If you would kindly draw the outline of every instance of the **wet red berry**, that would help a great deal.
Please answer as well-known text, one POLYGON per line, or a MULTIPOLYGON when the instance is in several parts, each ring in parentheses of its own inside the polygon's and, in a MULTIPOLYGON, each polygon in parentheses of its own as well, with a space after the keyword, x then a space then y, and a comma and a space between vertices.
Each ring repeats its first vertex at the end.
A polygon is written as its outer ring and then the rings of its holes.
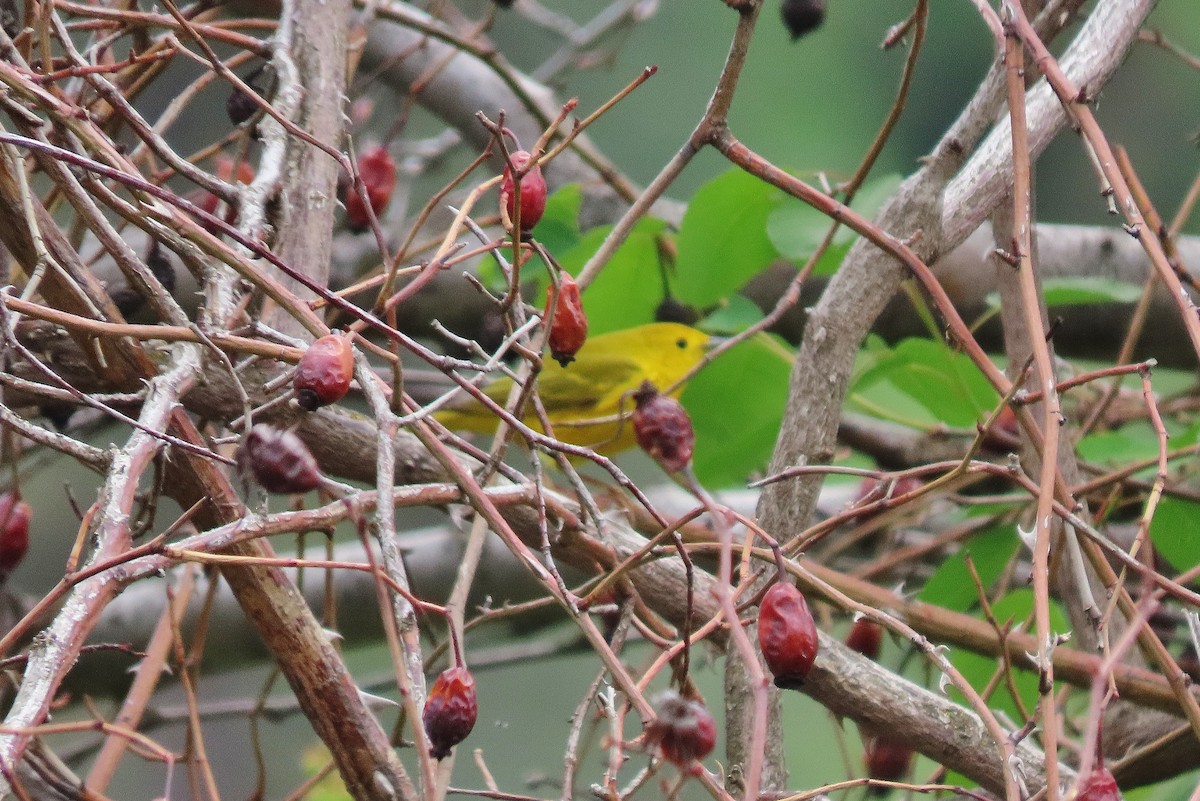
POLYGON ((682 768, 690 768, 696 760, 701 760, 711 753, 716 743, 716 728, 714 718, 701 701, 683 696, 668 689, 655 700, 656 717, 645 726, 645 740, 648 746, 657 746, 665 759, 682 768))
POLYGON ((826 12, 826 0, 783 0, 781 8, 781 17, 793 40, 797 39, 817 28, 823 23, 826 12))
MULTIPOLYGON (((358 157, 358 170, 366 189, 366 194, 375 217, 379 217, 387 207, 396 184, 396 166, 394 160, 386 147, 381 144, 365 149, 358 157)), ((352 229, 360 231, 369 229, 371 216, 359 194, 352 184, 347 191, 345 202, 348 223, 352 229)))
POLYGON ((430 743, 431 755, 440 760, 448 756, 452 748, 464 740, 472 730, 478 715, 478 705, 474 679, 466 667, 453 667, 442 672, 435 681, 428 695, 422 717, 425 730, 430 743))
POLYGON ((340 334, 330 334, 315 341, 308 347, 297 366, 293 381, 293 386, 297 402, 304 410, 313 411, 319 407, 337 402, 347 394, 353 374, 353 355, 348 336, 340 334))
POLYGON ((870 778, 886 781, 898 781, 904 778, 910 770, 914 754, 912 750, 903 744, 882 738, 875 738, 868 743, 864 757, 867 773, 870 778))
POLYGON ((321 482, 321 475, 316 461, 306 445, 294 432, 276 429, 267 425, 260 424, 255 426, 246 436, 238 454, 238 464, 243 471, 248 470, 262 487, 272 493, 288 494, 308 492, 318 487, 321 482))
MULTIPOLYGON (((571 362, 586 340, 588 331, 588 320, 584 311, 578 286, 572 277, 564 272, 560 278, 557 303, 554 308, 553 318, 547 339, 552 357, 565 367, 571 362)), ((554 298, 554 287, 550 286, 547 292, 546 316, 550 314, 550 306, 554 298)))
POLYGON ((0 495, 0 578, 7 577, 20 563, 26 554, 29 543, 29 527, 32 516, 31 506, 22 500, 17 490, 10 490, 0 495))
POLYGON ((883 628, 877 623, 864 617, 855 621, 847 637, 846 642, 847 647, 873 660, 877 659, 881 647, 883 635, 883 628))
POLYGON ((800 686, 814 663, 818 650, 818 636, 815 623, 802 593, 792 585, 782 581, 773 585, 764 596, 759 608, 758 623, 758 637, 761 651, 778 687, 787 689, 800 686))
MULTIPOLYGON (((545 210, 547 193, 547 187, 540 166, 535 165, 524 174, 520 181, 520 223, 522 232, 530 232, 540 220, 545 210)), ((506 165, 500 191, 500 202, 510 224, 515 224, 517 220, 516 195, 513 174, 506 165)), ((526 169, 533 159, 527 151, 514 151, 510 157, 511 163, 518 172, 526 169)))
POLYGON ((1097 764, 1087 775, 1080 778, 1078 795, 1076 797, 1076 801, 1120 801, 1121 795, 1113 774, 1103 765, 1097 764))
POLYGON ((645 381, 633 395, 637 407, 632 414, 632 424, 639 446, 656 460, 669 472, 675 472, 684 468, 690 463, 694 451, 695 435, 689 415, 680 402, 671 396, 661 394, 650 381, 645 381))

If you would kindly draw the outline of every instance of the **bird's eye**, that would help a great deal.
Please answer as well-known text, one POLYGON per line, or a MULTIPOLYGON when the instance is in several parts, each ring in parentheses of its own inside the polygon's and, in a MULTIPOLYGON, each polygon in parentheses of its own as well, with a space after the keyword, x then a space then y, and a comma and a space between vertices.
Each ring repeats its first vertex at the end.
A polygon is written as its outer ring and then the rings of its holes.
POLYGON ((688 344, 686 339, 681 338, 676 341, 677 347, 681 349, 686 349, 688 344))

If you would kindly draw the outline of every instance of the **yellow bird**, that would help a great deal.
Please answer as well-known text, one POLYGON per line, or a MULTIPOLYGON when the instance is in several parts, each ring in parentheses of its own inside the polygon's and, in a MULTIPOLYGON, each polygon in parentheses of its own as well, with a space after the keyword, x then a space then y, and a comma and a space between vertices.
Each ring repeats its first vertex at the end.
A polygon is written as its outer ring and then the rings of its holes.
MULTIPOLYGON (((633 328, 599 335, 587 340, 572 363, 565 367, 547 358, 537 380, 538 393, 544 405, 555 437, 567 443, 592 448, 603 454, 612 454, 634 446, 636 439, 628 418, 634 407, 631 394, 647 379, 661 390, 677 382, 703 358, 710 340, 709 335, 691 327, 675 323, 653 323, 633 328), (623 420, 614 419, 623 411, 623 420)), ((436 418, 449 429, 494 433, 499 419, 480 403, 471 399, 461 407, 438 412, 436 418)), ((502 405, 506 402, 513 382, 506 377, 492 382, 483 389, 487 396, 502 405)), ((524 422, 538 431, 542 429, 530 405, 524 422)), ((683 391, 680 385, 671 394, 677 397, 683 391)))

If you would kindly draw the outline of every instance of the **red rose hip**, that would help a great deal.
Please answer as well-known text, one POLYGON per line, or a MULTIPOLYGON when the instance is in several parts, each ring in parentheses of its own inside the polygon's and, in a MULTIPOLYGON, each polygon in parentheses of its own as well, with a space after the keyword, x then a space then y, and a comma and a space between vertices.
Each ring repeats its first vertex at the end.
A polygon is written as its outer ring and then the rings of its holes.
POLYGON ((396 165, 387 148, 382 145, 376 145, 363 150, 358 159, 358 171, 366 190, 367 198, 370 204, 370 212, 352 183, 348 188, 345 200, 348 222, 351 228, 357 231, 369 229, 372 212, 377 219, 383 212, 389 203, 396 184, 396 165))
MULTIPOLYGON (((507 214, 508 225, 516 225, 519 215, 521 231, 526 234, 533 229, 540 220, 545 210, 547 193, 547 187, 540 166, 536 165, 526 171, 520 181, 520 207, 518 216, 516 185, 512 172, 506 165, 500 191, 500 203, 503 212, 507 214)), ((527 151, 519 150, 511 154, 510 161, 517 172, 525 170, 533 160, 527 151)))
POLYGON ((330 334, 315 341, 308 347, 297 366, 293 382, 297 404, 308 411, 337 402, 347 394, 353 374, 353 355, 348 337, 340 334, 330 334))
POLYGON ((448 756, 452 748, 462 742, 471 731, 477 719, 478 705, 474 679, 466 667, 453 667, 442 672, 435 681, 429 693, 422 715, 423 724, 430 743, 431 755, 440 760, 448 756))
POLYGON ((1076 797, 1077 801, 1120 801, 1121 795, 1113 774, 1101 764, 1096 764, 1090 772, 1079 780, 1079 791, 1076 797))
POLYGON ((636 405, 632 418, 632 423, 639 446, 662 465, 669 473, 678 471, 690 464, 694 451, 695 435, 689 415, 680 402, 671 396, 661 394, 650 381, 645 381, 633 395, 636 405))
POLYGON ((815 623, 802 593, 791 584, 781 581, 773 585, 764 596, 759 608, 758 623, 758 637, 761 651, 778 687, 788 689, 799 687, 814 663, 818 650, 818 636, 815 623))
POLYGON ((244 471, 248 470, 259 484, 268 492, 282 494, 291 494, 308 492, 318 487, 322 480, 317 463, 306 445, 294 432, 279 430, 267 425, 260 424, 255 426, 246 436, 239 451, 237 459, 240 468, 244 471))
POLYGON ((0 581, 7 577, 22 561, 27 551, 29 543, 29 528, 32 516, 31 506, 22 500, 18 491, 14 489, 0 495, 0 581))
MULTIPOLYGON (((574 360, 575 356, 586 341, 588 330, 588 321, 583 308, 578 286, 572 277, 564 271, 560 278, 557 303, 554 308, 554 315, 547 338, 552 357, 565 367, 574 360)), ((550 307, 554 300, 554 287, 550 286, 547 291, 546 316, 550 315, 550 307)))
POLYGON ((855 621, 847 637, 846 642, 847 647, 873 660, 877 659, 881 647, 883 635, 883 628, 877 623, 864 617, 855 621))
POLYGON ((714 718, 701 701, 683 696, 668 689, 655 700, 656 717, 645 726, 645 738, 647 745, 658 747, 664 758, 681 768, 690 769, 696 761, 704 758, 713 751, 716 741, 716 728, 714 718))
POLYGON ((900 743, 882 738, 875 738, 868 743, 864 756, 868 777, 884 781, 900 781, 907 775, 911 767, 914 753, 911 749, 900 743))

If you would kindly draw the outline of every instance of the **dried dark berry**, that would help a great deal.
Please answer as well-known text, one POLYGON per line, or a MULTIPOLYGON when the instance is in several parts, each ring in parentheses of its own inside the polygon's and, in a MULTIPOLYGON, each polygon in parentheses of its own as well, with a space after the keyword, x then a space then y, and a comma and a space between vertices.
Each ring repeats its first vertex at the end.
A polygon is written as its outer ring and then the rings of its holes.
MULTIPOLYGON (((548 342, 552 357, 565 367, 571 362, 586 340, 588 331, 588 320, 584 311, 578 286, 572 277, 564 271, 560 278, 557 303, 554 309, 554 314, 548 337, 548 342)), ((554 286, 548 287, 546 315, 550 315, 550 306, 554 299, 554 286)))
POLYGON ((173 293, 176 287, 176 275, 174 267, 159 245, 155 243, 151 248, 145 259, 146 264, 150 271, 158 280, 168 293, 173 293))
POLYGON ((783 23, 795 40, 817 28, 823 23, 826 11, 826 0, 783 0, 781 11, 783 23))
POLYGON ((873 660, 877 659, 882 644, 883 632, 883 627, 868 618, 863 617, 855 621, 847 637, 846 642, 847 647, 873 660))
POLYGON ((430 745, 432 756, 440 760, 448 756, 452 748, 460 743, 468 736, 476 722, 478 714, 478 704, 474 679, 466 667, 453 667, 442 672, 435 681, 430 691, 424 707, 422 719, 430 745))
POLYGON ((315 341, 308 347, 297 366, 293 382, 297 404, 308 411, 313 411, 319 407, 337 402, 347 394, 353 374, 353 355, 348 337, 341 334, 330 334, 315 341))
MULTIPOLYGON (((251 95, 235 85, 231 90, 226 102, 226 109, 228 117, 234 126, 238 126, 250 119, 260 108, 259 104, 251 95)), ((250 88, 257 90, 252 84, 250 88)))
POLYGON ((27 551, 29 543, 29 528, 32 516, 31 506, 22 500, 18 491, 14 489, 0 495, 0 580, 6 578, 22 561, 27 551))
POLYGON ((238 464, 243 471, 248 470, 262 487, 271 493, 290 494, 308 492, 318 487, 322 481, 317 463, 306 445, 294 432, 276 429, 263 423, 255 426, 246 436, 238 454, 238 464))
POLYGON ((695 436, 690 417, 680 402, 671 396, 661 394, 650 381, 645 381, 633 395, 636 405, 632 418, 632 424, 640 447, 659 462, 667 472, 675 472, 684 468, 690 463, 694 450, 695 436))
POLYGON ((764 596, 759 608, 758 623, 758 637, 761 651, 778 687, 786 689, 800 686, 814 663, 818 650, 818 636, 816 626, 803 594, 790 583, 780 581, 773 585, 764 596))
MULTIPOLYGON (((547 192, 547 187, 540 166, 536 165, 526 171, 520 181, 520 223, 522 232, 527 233, 535 227, 545 211, 547 192)), ((514 225, 517 219, 516 195, 513 174, 506 165, 500 191, 500 204, 503 213, 507 215, 507 224, 514 225)), ((513 167, 519 172, 528 168, 533 158, 527 151, 514 151, 510 157, 513 167)))
POLYGON ((656 717, 645 726, 645 742, 650 746, 658 746, 664 758, 681 768, 690 769, 696 761, 704 758, 713 751, 716 741, 716 730, 714 718, 701 701, 683 696, 676 692, 669 690, 661 694, 654 702, 656 717))
MULTIPOLYGON (((381 215, 389 203, 396 184, 396 167, 395 162, 387 148, 382 145, 375 145, 364 150, 358 158, 358 171, 365 187, 371 210, 376 218, 381 215)), ((345 202, 348 222, 351 228, 358 231, 367 230, 370 226, 371 216, 358 192, 352 184, 347 191, 345 202)))
POLYGON ((899 781, 907 775, 911 767, 914 753, 909 747, 900 743, 882 738, 875 738, 868 743, 864 758, 868 777, 884 781, 899 781))
POLYGON ((694 325, 700 318, 700 314, 696 308, 673 297, 667 295, 655 310, 655 322, 672 322, 687 325, 694 325))

